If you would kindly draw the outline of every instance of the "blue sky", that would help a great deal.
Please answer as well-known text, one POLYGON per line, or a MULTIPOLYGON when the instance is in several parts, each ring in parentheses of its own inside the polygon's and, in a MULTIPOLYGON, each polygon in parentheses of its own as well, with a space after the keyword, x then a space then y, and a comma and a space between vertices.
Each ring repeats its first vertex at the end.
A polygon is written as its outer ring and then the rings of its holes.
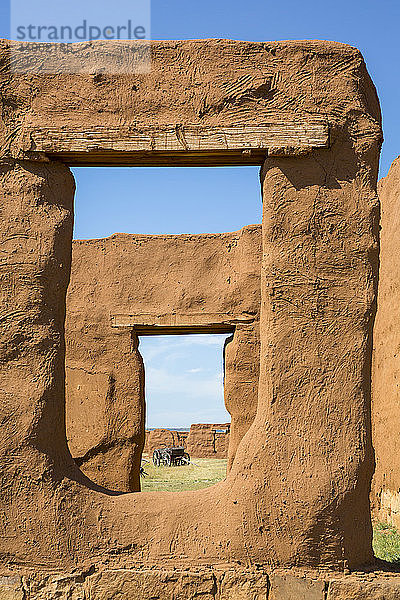
MULTIPOLYGON (((382 107, 385 138, 381 163, 381 176, 385 176, 391 163, 400 153, 400 120, 398 114, 400 103, 399 67, 400 63, 400 0, 287 0, 280 2, 269 0, 204 0, 200 2, 184 0, 151 0, 151 30, 153 39, 183 39, 224 38, 259 41, 293 39, 327 39, 351 44, 361 50, 376 86, 382 107)), ((84 238, 107 236, 115 232, 142 233, 165 233, 230 231, 261 220, 261 204, 257 168, 223 169, 74 169, 77 184, 75 237, 84 238)), ((185 338, 148 338, 142 341, 141 347, 146 361, 149 414, 148 425, 166 423, 184 426, 198 420, 213 421, 226 419, 223 407, 221 378, 222 342, 205 335, 202 342, 185 338)), ((7 37, 9 30, 9 1, 0 0, 0 36, 7 37)), ((133 0, 116 0, 111 4, 98 0, 95 5, 100 9, 107 6, 133 6, 133 0)), ((36 0, 38 4, 54 7, 66 5, 48 0, 36 0)))
POLYGON ((223 347, 227 335, 217 335, 169 336, 142 337, 140 341, 140 350, 145 360, 146 378, 147 427, 188 427, 192 423, 206 422, 223 423, 230 421, 230 417, 223 404, 223 347))

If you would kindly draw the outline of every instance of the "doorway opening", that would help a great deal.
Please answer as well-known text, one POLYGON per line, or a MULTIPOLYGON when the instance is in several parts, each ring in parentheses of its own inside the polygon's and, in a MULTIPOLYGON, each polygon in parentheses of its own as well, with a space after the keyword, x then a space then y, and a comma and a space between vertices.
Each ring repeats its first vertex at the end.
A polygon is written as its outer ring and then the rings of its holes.
MULTIPOLYGON (((190 351, 195 364, 191 369, 193 393, 202 394, 202 401, 219 385, 219 408, 181 420, 159 414, 158 422, 149 414, 148 428, 189 429, 193 425, 211 425, 213 454, 218 454, 223 439, 227 439, 230 419, 223 407, 222 360, 224 340, 236 327, 236 317, 241 327, 251 327, 259 309, 261 225, 247 225, 262 220, 258 166, 204 168, 132 167, 81 167, 73 169, 77 185, 75 200, 75 224, 70 285, 67 294, 66 335, 66 394, 67 436, 71 454, 85 475, 97 484, 115 491, 128 492, 146 489, 146 482, 139 474, 141 454, 145 436, 144 375, 141 353, 151 341, 143 339, 139 349, 133 341, 132 331, 141 336, 140 327, 167 325, 171 342, 173 329, 179 325, 180 333, 197 333, 190 351), (205 338, 217 339, 220 335, 218 354, 219 373, 201 380, 197 365, 204 347, 215 348, 215 343, 205 338)), ((185 376, 163 374, 177 399, 185 384, 185 376)), ((154 392, 155 380, 148 376, 149 390, 154 392)), ((248 377, 241 377, 239 385, 248 386, 248 377)), ((165 344, 161 339, 158 350, 165 344)), ((258 379, 253 372, 250 379, 258 379)))
POLYGON ((200 489, 212 485, 225 478, 227 463, 231 417, 224 405, 224 364, 223 357, 225 344, 230 334, 211 334, 154 336, 141 337, 140 351, 145 363, 146 391, 146 436, 142 461, 142 491, 179 491, 200 489))
POLYGON ((107 237, 117 232, 141 234, 184 234, 215 233, 235 231, 248 224, 261 223, 262 213, 261 192, 259 178, 259 167, 251 166, 232 167, 77 167, 72 169, 77 185, 75 197, 75 218, 74 239, 90 239, 107 237))

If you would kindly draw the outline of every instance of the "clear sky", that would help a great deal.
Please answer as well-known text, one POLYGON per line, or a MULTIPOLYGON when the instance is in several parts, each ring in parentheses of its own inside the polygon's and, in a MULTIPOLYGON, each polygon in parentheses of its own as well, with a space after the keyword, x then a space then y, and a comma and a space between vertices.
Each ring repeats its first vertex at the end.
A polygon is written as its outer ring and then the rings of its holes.
MULTIPOLYGON (((391 163, 400 153, 400 90, 399 75, 400 53, 399 33, 400 21, 400 0, 287 0, 280 2, 269 0, 201 0, 151 0, 151 26, 153 39, 183 39, 224 38, 259 41, 294 39, 322 39, 339 41, 358 47, 364 55, 368 68, 377 88, 382 108, 385 138, 381 163, 381 176, 385 176, 391 163)), ((229 169, 74 169, 77 183, 75 238, 102 237, 116 232, 143 233, 214 232, 235 230, 244 225, 261 221, 261 207, 257 168, 229 169)), ((183 426, 199 420, 211 421, 226 420, 222 402, 221 366, 223 341, 204 336, 193 343, 187 338, 147 338, 140 344, 146 361, 149 414, 148 425, 165 424, 183 426)), ((0 36, 9 37, 9 1, 0 0, 0 36)), ((30 4, 44 4, 50 0, 30 0, 30 4)), ((52 8, 63 5, 52 0, 52 8)), ((101 7, 104 0, 97 0, 97 6, 101 7)))
POLYGON ((146 378, 147 427, 188 427, 193 423, 209 422, 214 423, 230 422, 230 416, 225 409, 223 402, 223 348, 227 334, 216 335, 168 336, 142 337, 140 341, 140 350, 145 360, 146 378))

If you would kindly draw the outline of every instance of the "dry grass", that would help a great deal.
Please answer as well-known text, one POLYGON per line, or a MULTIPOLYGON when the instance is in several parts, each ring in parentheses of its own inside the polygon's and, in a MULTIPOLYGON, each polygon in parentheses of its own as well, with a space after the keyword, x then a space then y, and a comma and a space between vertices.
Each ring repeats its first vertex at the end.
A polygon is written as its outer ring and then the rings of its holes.
MULTIPOLYGON (((169 467, 165 466, 155 467, 151 461, 142 463, 147 476, 141 478, 142 491, 177 491, 194 490, 208 487, 224 479, 226 475, 227 459, 202 459, 193 459, 193 463, 186 466, 173 466, 169 467)), ((144 456, 145 461, 150 459, 146 456, 144 456)))

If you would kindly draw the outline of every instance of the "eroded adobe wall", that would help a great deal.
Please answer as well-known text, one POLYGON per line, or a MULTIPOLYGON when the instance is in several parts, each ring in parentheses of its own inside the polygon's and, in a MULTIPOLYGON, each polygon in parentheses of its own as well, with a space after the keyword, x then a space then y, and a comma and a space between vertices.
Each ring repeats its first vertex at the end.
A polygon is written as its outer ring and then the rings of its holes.
MULTIPOLYGON (((71 569, 109 566, 126 581, 133 566, 217 564, 235 563, 306 567, 356 568, 372 560, 370 515, 368 498, 373 468, 370 422, 371 340, 377 281, 378 231, 376 184, 381 132, 379 101, 360 52, 348 46, 329 42, 280 42, 256 43, 211 40, 194 42, 153 42, 154 60, 150 73, 108 75, 95 72, 56 76, 16 74, 11 69, 8 42, 0 45, 1 89, 0 146, 2 154, 0 238, 5 248, 2 293, 10 297, 1 334, 0 510, 4 532, 0 539, 0 550, 9 570, 71 569), (69 250, 71 241, 73 183, 68 168, 57 161, 60 137, 49 156, 38 152, 31 134, 24 146, 25 127, 65 125, 65 132, 80 130, 85 141, 86 128, 127 126, 132 139, 138 127, 163 122, 177 132, 187 125, 259 125, 270 119, 307 122, 315 114, 329 126, 329 143, 326 147, 297 143, 261 147, 270 151, 261 171, 264 197, 262 294, 260 320, 261 360, 257 416, 239 445, 233 465, 225 481, 199 492, 111 495, 84 478, 68 454, 64 426, 64 302, 69 273, 69 250), (9 226, 16 218, 33 223, 19 239, 8 236, 9 226)), ((73 59, 83 65, 95 65, 111 52, 128 61, 131 44, 96 42, 74 46, 73 59)), ((105 147, 90 150, 85 142, 86 159, 95 161, 105 147)))
MULTIPOLYGON (((83 471, 95 482, 115 490, 132 491, 140 489, 139 474, 140 458, 144 441, 144 373, 139 348, 132 346, 130 330, 111 327, 112 315, 183 315, 194 324, 219 314, 254 320, 253 324, 239 325, 237 330, 246 331, 247 349, 226 364, 225 379, 230 390, 227 406, 235 426, 231 455, 233 459, 238 444, 254 418, 257 403, 258 371, 259 352, 258 331, 260 296, 261 228, 254 224, 234 233, 220 234, 155 236, 118 234, 106 239, 73 242, 71 279, 67 296, 66 341, 66 377, 67 435, 71 451, 83 471), (246 393, 236 384, 239 372, 246 381, 246 393)), ((238 331, 233 338, 244 338, 238 331)))
POLYGON ((67 437, 70 450, 76 462, 84 473, 93 481, 111 490, 126 491, 139 491, 141 455, 144 442, 145 412, 144 389, 144 370, 142 358, 138 349, 138 339, 133 332, 109 330, 106 323, 91 318, 92 314, 82 314, 81 329, 67 337, 66 370, 66 419, 67 437))
POLYGON ((190 430, 187 440, 186 449, 190 456, 196 458, 226 458, 228 454, 230 423, 220 424, 208 424, 192 424, 190 430))
POLYGON ((234 335, 227 339, 224 350, 224 357, 225 373, 224 384, 224 392, 225 406, 230 413, 240 415, 240 418, 232 419, 229 437, 228 458, 228 472, 231 468, 239 444, 249 429, 254 420, 257 409, 257 403, 252 400, 257 395, 260 367, 260 349, 259 322, 253 325, 241 324, 236 327, 234 335))
POLYGON ((145 440, 144 452, 152 456, 154 450, 158 448, 169 447, 186 447, 186 440, 189 432, 184 432, 171 430, 167 429, 157 428, 152 430, 146 431, 145 440))
POLYGON ((400 436, 400 223, 400 156, 393 163, 387 176, 379 182, 379 195, 381 203, 381 242, 378 308, 374 331, 374 346, 372 379, 373 439, 376 465, 372 491, 372 505, 375 518, 400 527, 400 463, 399 458, 400 436))

